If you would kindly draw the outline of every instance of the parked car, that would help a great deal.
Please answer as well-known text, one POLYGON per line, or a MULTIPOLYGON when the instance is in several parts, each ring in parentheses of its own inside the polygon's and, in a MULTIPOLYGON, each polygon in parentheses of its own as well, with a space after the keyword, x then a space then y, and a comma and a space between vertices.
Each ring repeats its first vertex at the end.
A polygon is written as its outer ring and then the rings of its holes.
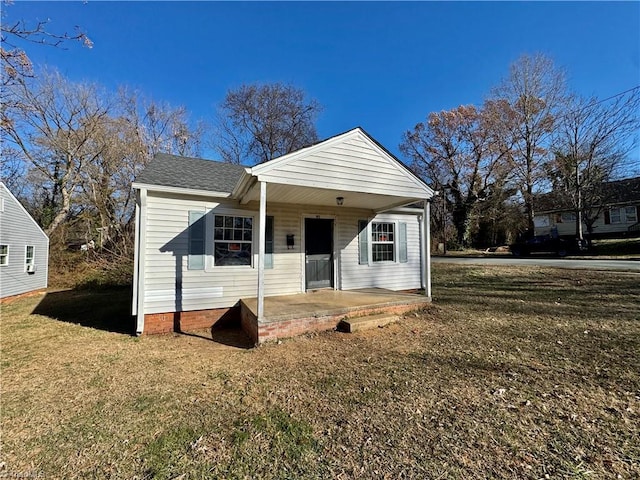
POLYGON ((565 257, 568 253, 570 246, 568 242, 558 237, 554 237, 550 235, 538 235, 527 239, 523 239, 511 245, 510 246, 511 253, 515 256, 525 256, 534 253, 541 253, 554 254, 560 257, 565 257))

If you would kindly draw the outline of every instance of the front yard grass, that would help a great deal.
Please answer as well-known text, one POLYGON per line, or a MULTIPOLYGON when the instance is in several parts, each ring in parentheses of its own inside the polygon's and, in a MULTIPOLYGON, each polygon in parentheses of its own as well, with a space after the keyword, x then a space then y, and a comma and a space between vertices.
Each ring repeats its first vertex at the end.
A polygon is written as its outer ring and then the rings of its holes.
POLYGON ((353 334, 330 332, 297 338, 252 349, 235 348, 197 335, 131 336, 127 309, 129 291, 71 293, 29 298, 2 307, 1 331, 2 425, 0 475, 59 478, 638 478, 640 467, 640 275, 518 267, 455 266, 439 264, 434 267, 434 305, 392 326, 353 334))

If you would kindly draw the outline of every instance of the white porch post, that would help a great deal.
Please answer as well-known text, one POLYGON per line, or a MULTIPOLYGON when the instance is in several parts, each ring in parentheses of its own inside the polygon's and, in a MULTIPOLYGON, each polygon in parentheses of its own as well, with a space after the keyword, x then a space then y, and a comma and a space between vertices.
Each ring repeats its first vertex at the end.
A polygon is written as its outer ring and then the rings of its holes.
POLYGON ((424 274, 425 282, 425 295, 431 298, 431 257, 430 252, 431 248, 430 227, 430 201, 425 199, 424 204, 423 220, 424 224, 424 243, 425 249, 424 253, 425 263, 425 270, 424 274))
POLYGON ((147 209, 147 189, 143 188, 139 190, 139 205, 136 206, 137 214, 136 220, 138 228, 138 245, 135 251, 135 266, 137 266, 136 285, 136 293, 134 297, 136 317, 136 334, 140 335, 144 332, 145 298, 145 265, 147 209))
POLYGON ((258 277, 257 300, 257 307, 258 321, 262 321, 264 318, 264 284, 265 262, 265 250, 266 228, 266 211, 267 189, 267 183, 263 181, 260 185, 259 222, 258 255, 258 277))

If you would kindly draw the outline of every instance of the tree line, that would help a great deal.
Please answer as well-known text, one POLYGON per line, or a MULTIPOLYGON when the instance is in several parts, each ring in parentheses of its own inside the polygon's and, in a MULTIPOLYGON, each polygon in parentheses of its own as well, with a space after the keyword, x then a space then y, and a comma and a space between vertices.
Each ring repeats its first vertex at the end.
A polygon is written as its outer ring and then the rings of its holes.
POLYGON ((316 101, 308 98, 303 90, 285 84, 246 85, 230 90, 216 112, 214 123, 193 122, 186 108, 151 99, 124 86, 115 91, 108 91, 97 83, 72 81, 53 69, 35 69, 24 49, 17 46, 19 41, 56 48, 65 42, 79 41, 89 48, 93 42, 82 32, 57 34, 50 32, 46 21, 32 25, 20 22, 1 24, 2 89, 0 119, 0 131, 2 143, 2 179, 26 207, 50 237, 53 248, 63 248, 70 243, 98 243, 103 251, 131 258, 133 244, 135 200, 131 185, 138 174, 158 152, 187 156, 199 156, 204 146, 214 149, 224 161, 239 163, 260 163, 290 152, 317 141, 315 121, 321 107, 316 101))
MULTIPOLYGON (((50 35, 42 22, 31 28, 19 23, 2 26, 2 105, 0 121, 2 140, 2 178, 52 238, 52 245, 63 247, 73 240, 98 240, 100 247, 128 258, 132 254, 135 203, 131 183, 157 152, 198 157, 205 146, 216 151, 226 162, 256 164, 289 153, 317 141, 316 120, 323 107, 298 87, 279 83, 243 85, 228 91, 211 124, 192 121, 186 108, 146 98, 143 94, 123 87, 114 92, 90 82, 74 82, 54 70, 35 71, 24 51, 10 44, 13 37, 41 43, 40 38, 54 39, 52 45, 77 40, 90 47, 91 41, 79 31, 74 35, 50 35)), ((544 55, 523 56, 512 65, 506 78, 490 92, 482 105, 463 105, 447 111, 434 112, 403 134, 400 149, 411 168, 441 195, 434 200, 434 233, 459 246, 489 245, 509 241, 518 231, 533 230, 537 193, 552 188, 560 192, 589 230, 603 201, 601 184, 620 173, 639 128, 640 88, 604 101, 578 96, 567 89, 564 72, 544 55)), ((582 238, 581 222, 577 221, 576 234, 582 238)))
POLYGON ((563 70, 555 66, 550 58, 539 54, 522 56, 510 66, 509 74, 490 92, 482 105, 460 106, 451 110, 430 113, 426 119, 404 133, 400 149, 410 161, 414 170, 440 193, 442 202, 435 201, 435 232, 441 232, 443 242, 450 237, 457 246, 486 246, 511 241, 517 232, 533 232, 539 193, 553 189, 557 199, 571 208, 576 215, 576 238, 583 239, 582 223, 586 224, 588 233, 593 233, 593 225, 606 201, 604 183, 628 172, 628 154, 636 144, 640 123, 640 85, 608 99, 581 96, 568 89, 563 70), (446 222, 450 216, 454 236, 447 237, 446 222))

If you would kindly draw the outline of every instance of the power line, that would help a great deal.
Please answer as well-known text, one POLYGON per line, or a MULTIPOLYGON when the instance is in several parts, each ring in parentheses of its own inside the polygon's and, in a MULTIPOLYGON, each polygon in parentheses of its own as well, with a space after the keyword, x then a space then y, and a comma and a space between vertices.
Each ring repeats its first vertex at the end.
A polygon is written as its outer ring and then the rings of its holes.
POLYGON ((596 105, 604 102, 618 97, 626 94, 635 90, 636 90, 640 89, 640 84, 625 91, 616 94, 601 100, 596 101, 591 104, 586 106, 585 108, 587 107, 596 105))
POLYGON ((561 114, 555 117, 557 119, 562 118, 566 118, 573 114, 582 112, 587 109, 611 100, 622 96, 640 89, 640 85, 636 86, 615 94, 603 99, 595 101, 571 111, 561 112, 561 114))

